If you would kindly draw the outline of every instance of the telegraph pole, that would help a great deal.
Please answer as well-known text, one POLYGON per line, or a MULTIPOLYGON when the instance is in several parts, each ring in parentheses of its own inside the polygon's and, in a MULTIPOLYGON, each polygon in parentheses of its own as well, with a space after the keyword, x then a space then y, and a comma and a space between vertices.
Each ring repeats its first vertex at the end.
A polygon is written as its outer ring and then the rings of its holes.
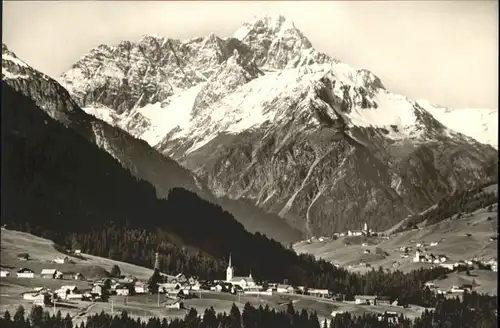
POLYGON ((113 318, 114 312, 114 300, 111 300, 111 315, 113 318))
POLYGON ((158 289, 157 305, 159 308, 160 304, 160 293, 158 289))

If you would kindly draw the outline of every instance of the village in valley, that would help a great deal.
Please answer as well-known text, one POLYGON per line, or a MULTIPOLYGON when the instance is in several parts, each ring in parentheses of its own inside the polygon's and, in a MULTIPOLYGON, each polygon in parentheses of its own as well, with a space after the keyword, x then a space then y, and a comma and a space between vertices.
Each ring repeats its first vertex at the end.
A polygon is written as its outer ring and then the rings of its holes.
MULTIPOLYGON (((75 318, 83 318, 89 309, 96 306, 106 312, 119 311, 125 309, 147 307, 144 311, 138 309, 138 316, 148 317, 148 309, 154 309, 162 316, 178 316, 191 307, 205 308, 224 303, 218 310, 227 312, 229 304, 236 303, 241 305, 248 301, 258 304, 273 304, 279 307, 291 302, 309 304, 326 304, 330 307, 323 309, 322 320, 330 320, 339 313, 351 312, 377 312, 388 318, 397 317, 401 312, 408 316, 408 305, 402 306, 398 305, 398 300, 382 295, 356 295, 349 299, 344 295, 333 290, 314 288, 314 286, 292 286, 285 281, 279 282, 255 281, 250 271, 247 276, 236 276, 230 254, 225 276, 218 280, 209 281, 186 276, 182 273, 171 275, 160 272, 161 280, 154 289, 149 285, 147 276, 136 277, 114 263, 109 274, 103 274, 99 277, 87 277, 85 273, 69 269, 73 267, 78 268, 75 262, 80 262, 92 256, 84 253, 79 249, 74 249, 51 259, 40 260, 28 252, 17 253, 15 261, 19 267, 7 269, 3 264, 0 274, 2 281, 2 298, 9 296, 14 304, 16 296, 20 304, 32 304, 51 308, 55 311, 75 308, 81 310, 73 311, 75 318), (4 286, 9 284, 26 286, 18 296, 4 294, 4 286), (44 263, 36 271, 30 263, 44 263), (25 283, 30 280, 34 283, 25 283)), ((393 250, 404 260, 413 263, 444 267, 457 274, 476 270, 486 270, 497 273, 497 264, 496 259, 485 260, 476 258, 452 261, 444 254, 431 252, 440 242, 421 242, 410 240, 414 245, 401 246, 393 250)), ((444 287, 437 281, 428 281, 424 287, 436 293, 451 297, 460 296, 475 289, 477 284, 473 279, 467 280, 456 276, 453 282, 444 287)), ((362 231, 349 231, 346 237, 387 238, 383 234, 374 232, 365 225, 362 231)), ((311 238, 305 243, 324 242, 327 237, 311 238)), ((361 247, 365 255, 370 248, 368 242, 362 242, 361 247)), ((159 260, 160 254, 156 253, 155 269, 159 271, 159 260)), ((418 316, 422 309, 415 308, 414 315, 418 316)))

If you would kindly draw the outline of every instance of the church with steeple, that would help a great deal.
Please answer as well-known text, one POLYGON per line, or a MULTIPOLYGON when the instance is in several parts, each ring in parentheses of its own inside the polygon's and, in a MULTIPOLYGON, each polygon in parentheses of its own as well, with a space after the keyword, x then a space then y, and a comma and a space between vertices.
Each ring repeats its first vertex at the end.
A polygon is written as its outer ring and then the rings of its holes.
POLYGON ((239 286, 243 289, 256 286, 255 282, 252 277, 251 272, 248 277, 234 276, 234 269, 232 265, 231 257, 230 253, 228 268, 227 266, 226 273, 226 280, 225 282, 233 284, 231 285, 235 285, 239 286))

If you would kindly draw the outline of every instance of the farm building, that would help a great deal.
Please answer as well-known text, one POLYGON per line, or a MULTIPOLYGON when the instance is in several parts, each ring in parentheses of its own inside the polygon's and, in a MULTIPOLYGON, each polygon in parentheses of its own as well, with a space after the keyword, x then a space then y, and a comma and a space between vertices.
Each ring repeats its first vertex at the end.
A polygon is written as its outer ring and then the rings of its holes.
POLYGON ((159 292, 166 293, 170 291, 178 290, 182 288, 181 284, 177 282, 178 283, 164 283, 158 284, 158 288, 159 292))
POLYGON ((54 259, 53 262, 58 264, 62 264, 69 263, 70 261, 70 260, 67 256, 65 257, 59 257, 54 259))
POLYGON ((54 269, 42 269, 40 276, 43 278, 48 279, 61 279, 63 275, 63 273, 54 269))
POLYGON ((126 296, 130 295, 129 294, 129 288, 124 286, 118 286, 115 290, 117 295, 126 296))
POLYGON ((166 308, 169 309, 180 309, 184 307, 182 302, 178 299, 174 299, 176 300, 166 300, 165 305, 166 308))
POLYGON ((278 284, 277 289, 276 289, 278 293, 288 293, 293 294, 295 290, 293 287, 293 286, 285 284, 278 284))
POLYGON ((79 293, 69 293, 71 294, 67 294, 66 297, 67 300, 82 300, 83 298, 83 294, 79 293))
POLYGON ((44 294, 39 294, 33 297, 33 303, 34 305, 43 306, 50 304, 50 295, 48 294, 42 293, 44 294))
POLYGON ((312 296, 321 297, 329 297, 330 293, 327 289, 314 289, 310 288, 312 289, 308 289, 308 294, 312 296))
POLYGON ((147 285, 141 282, 136 282, 134 286, 134 290, 136 294, 142 294, 147 293, 148 290, 147 285))
POLYGON ((20 260, 24 260, 26 261, 30 259, 29 254, 27 253, 21 253, 17 255, 17 259, 20 260))
POLYGON ((392 298, 388 296, 377 296, 376 300, 377 304, 385 304, 390 305, 392 302, 392 298))
POLYGON ((63 286, 59 289, 55 291, 55 292, 59 298, 64 299, 68 299, 70 294, 79 294, 78 288, 77 287, 73 285, 74 286, 63 286))
POLYGON ((74 280, 81 280, 79 281, 85 280, 85 278, 83 274, 81 273, 77 273, 73 275, 74 280))
POLYGON ((0 273, 0 277, 8 277, 10 276, 10 272, 9 271, 1 270, 0 273))
POLYGON ((34 271, 30 269, 26 268, 21 268, 17 273, 17 277, 20 278, 34 278, 34 271))
POLYGON ((388 323, 395 324, 399 323, 399 317, 397 312, 392 312, 386 311, 386 312, 380 315, 378 315, 378 321, 387 321, 388 323))
POLYGON ((96 285, 92 287, 91 294, 101 296, 103 293, 103 287, 100 285, 96 285))
POLYGON ((355 298, 355 304, 361 305, 359 304, 368 305, 376 305, 376 301, 377 297, 376 296, 368 295, 357 295, 353 298, 355 298))

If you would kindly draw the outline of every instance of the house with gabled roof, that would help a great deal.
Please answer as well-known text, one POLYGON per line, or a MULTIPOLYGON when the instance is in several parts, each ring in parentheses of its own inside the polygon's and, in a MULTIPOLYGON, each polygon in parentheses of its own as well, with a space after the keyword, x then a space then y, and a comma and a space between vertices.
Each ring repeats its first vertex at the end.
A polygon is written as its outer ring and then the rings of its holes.
POLYGON ((42 269, 41 273, 40 274, 41 277, 47 279, 61 279, 63 275, 63 273, 55 269, 42 269))
POLYGON ((20 278, 34 278, 34 271, 30 269, 26 268, 22 268, 18 271, 17 272, 17 277, 20 278))
POLYGON ((362 305, 376 305, 376 302, 377 296, 371 295, 357 295, 353 298, 355 299, 355 304, 362 305))

